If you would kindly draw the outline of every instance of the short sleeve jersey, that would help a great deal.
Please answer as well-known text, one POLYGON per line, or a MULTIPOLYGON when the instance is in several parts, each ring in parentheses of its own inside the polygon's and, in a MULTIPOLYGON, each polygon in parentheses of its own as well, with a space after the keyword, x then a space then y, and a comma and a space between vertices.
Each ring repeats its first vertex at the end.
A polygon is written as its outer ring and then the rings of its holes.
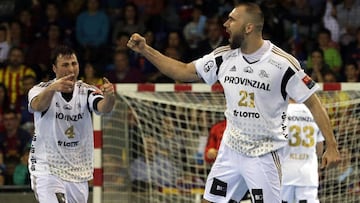
POLYGON ((231 148, 239 152, 249 156, 259 156, 277 149, 287 144, 286 134, 286 113, 289 97, 298 102, 303 102, 313 94, 319 87, 300 67, 299 62, 292 56, 276 46, 269 41, 265 40, 264 43, 269 43, 270 47, 263 55, 260 60, 251 63, 246 60, 239 49, 230 49, 230 46, 219 47, 209 54, 195 61, 194 61, 198 75, 207 83, 211 85, 218 81, 222 84, 224 91, 226 102, 226 108, 225 115, 228 121, 229 126, 224 133, 223 141, 231 148))
POLYGON ((288 136, 289 141, 285 151, 286 155, 282 165, 283 179, 283 185, 308 186, 318 186, 318 161, 316 151, 316 143, 324 141, 324 137, 322 135, 320 130, 315 122, 311 113, 307 107, 303 104, 289 104, 287 117, 288 121, 289 137, 288 136))
MULTIPOLYGON (((93 140, 93 131, 91 114, 94 110, 94 103, 103 97, 101 91, 94 87, 80 81, 77 81, 70 101, 65 100, 60 92, 55 92, 48 109, 43 112, 34 111, 29 104, 29 111, 34 113, 35 132, 31 147, 29 159, 29 171, 34 176, 46 174, 50 174, 55 175, 66 181, 81 182, 90 180, 93 176, 93 153, 94 149, 93 140)), ((54 82, 54 80, 47 82, 43 82, 33 87, 29 92, 28 96, 30 101, 39 94, 49 85, 54 82)), ((100 114, 96 110, 95 113, 100 114)))

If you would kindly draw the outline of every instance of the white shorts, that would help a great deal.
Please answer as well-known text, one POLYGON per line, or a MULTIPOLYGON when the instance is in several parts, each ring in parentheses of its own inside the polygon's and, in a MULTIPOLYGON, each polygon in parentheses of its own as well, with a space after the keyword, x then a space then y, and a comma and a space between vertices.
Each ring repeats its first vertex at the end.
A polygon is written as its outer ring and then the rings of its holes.
POLYGON ((81 203, 87 203, 89 191, 88 186, 88 182, 82 182, 78 183, 65 181, 53 175, 45 175, 34 177, 36 176, 31 175, 31 187, 35 194, 35 196, 39 203, 74 203, 72 202, 81 203))
POLYGON ((218 203, 239 202, 249 188, 249 190, 253 203, 277 203, 281 202, 280 192, 281 186, 281 162, 283 150, 272 152, 259 157, 252 157, 246 156, 229 148, 227 145, 222 143, 219 149, 216 161, 214 163, 208 176, 205 188, 204 199, 209 201, 218 203))
POLYGON ((306 187, 298 186, 287 185, 283 185, 281 191, 282 200, 287 203, 297 202, 304 201, 302 202, 313 203, 319 203, 318 194, 318 190, 316 186, 310 186, 306 187))

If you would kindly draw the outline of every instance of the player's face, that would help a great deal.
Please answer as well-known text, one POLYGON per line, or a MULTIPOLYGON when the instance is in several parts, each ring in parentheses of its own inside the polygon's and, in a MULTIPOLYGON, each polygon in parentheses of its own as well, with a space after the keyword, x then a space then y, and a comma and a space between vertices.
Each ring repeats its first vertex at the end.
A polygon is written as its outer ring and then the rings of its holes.
POLYGON ((229 15, 227 20, 224 24, 226 31, 229 35, 229 38, 230 46, 233 49, 240 48, 244 40, 245 34, 245 29, 244 16, 245 10, 244 12, 244 7, 240 7, 233 9, 233 10, 229 15))
POLYGON ((56 64, 53 65, 53 71, 55 72, 56 76, 57 79, 72 74, 74 74, 74 77, 69 80, 76 81, 79 74, 79 66, 77 58, 75 54, 71 54, 73 55, 60 55, 57 57, 56 64))
POLYGON ((12 66, 16 67, 22 64, 24 59, 24 56, 22 51, 18 49, 15 49, 11 51, 9 55, 9 62, 11 65, 12 66))

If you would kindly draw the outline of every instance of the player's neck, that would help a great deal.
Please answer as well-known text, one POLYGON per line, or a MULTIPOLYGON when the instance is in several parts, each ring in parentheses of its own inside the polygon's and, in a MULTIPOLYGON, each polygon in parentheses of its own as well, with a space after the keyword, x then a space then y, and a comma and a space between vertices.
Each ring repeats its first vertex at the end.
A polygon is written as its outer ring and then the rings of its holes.
POLYGON ((72 94, 74 93, 61 93, 63 98, 68 102, 72 99, 72 94))
POLYGON ((262 43, 261 45, 257 45, 255 46, 259 48, 256 48, 250 51, 250 54, 246 53, 245 54, 241 48, 241 52, 243 56, 248 63, 254 63, 261 60, 261 59, 265 53, 269 50, 270 46, 270 44, 269 43, 265 43, 262 39, 262 43), (259 46, 261 47, 258 47, 259 46))
POLYGON ((243 45, 241 47, 241 52, 245 54, 251 54, 255 52, 262 47, 262 46, 264 42, 265 41, 261 38, 257 39, 250 39, 246 41, 244 41, 243 45))

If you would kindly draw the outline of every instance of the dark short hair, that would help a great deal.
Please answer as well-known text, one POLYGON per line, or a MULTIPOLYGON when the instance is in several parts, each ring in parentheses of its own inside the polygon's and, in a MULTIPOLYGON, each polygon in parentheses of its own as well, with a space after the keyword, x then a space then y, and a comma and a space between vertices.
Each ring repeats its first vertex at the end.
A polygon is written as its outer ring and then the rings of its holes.
POLYGON ((52 64, 56 64, 57 60, 57 59, 60 55, 64 55, 69 56, 77 53, 70 47, 66 45, 58 45, 60 46, 56 47, 52 55, 51 60, 52 64))
POLYGON ((28 74, 26 75, 25 75, 21 78, 22 80, 31 79, 35 79, 36 81, 36 77, 33 75, 28 74))
POLYGON ((352 65, 357 69, 359 69, 357 62, 353 59, 350 59, 346 61, 344 67, 347 66, 352 65))
POLYGON ((312 48, 311 54, 315 52, 316 52, 320 53, 323 58, 324 58, 324 53, 322 49, 318 47, 317 47, 313 49, 312 48))
POLYGON ((121 55, 125 55, 128 59, 129 57, 129 55, 127 51, 121 50, 117 50, 115 51, 113 56, 115 57, 115 56, 120 54, 121 55))
POLYGON ((24 51, 21 47, 17 46, 14 46, 10 48, 9 53, 9 54, 13 52, 14 51, 18 50, 19 51, 24 55, 24 51))
POLYGON ((8 114, 14 114, 17 119, 18 117, 18 113, 19 113, 16 109, 10 108, 8 108, 4 110, 3 115, 8 114))
POLYGON ((241 6, 245 7, 245 9, 248 15, 249 15, 253 22, 256 26, 256 30, 260 32, 261 31, 262 31, 264 24, 264 15, 259 5, 255 3, 249 2, 244 2, 237 4, 236 8, 241 6))
POLYGON ((326 34, 326 35, 331 37, 331 33, 329 29, 322 27, 324 28, 321 28, 318 32, 318 36, 321 34, 326 34))
POLYGON ((125 36, 130 38, 130 35, 126 32, 120 31, 122 32, 118 32, 116 35, 116 39, 120 39, 121 37, 125 36))

